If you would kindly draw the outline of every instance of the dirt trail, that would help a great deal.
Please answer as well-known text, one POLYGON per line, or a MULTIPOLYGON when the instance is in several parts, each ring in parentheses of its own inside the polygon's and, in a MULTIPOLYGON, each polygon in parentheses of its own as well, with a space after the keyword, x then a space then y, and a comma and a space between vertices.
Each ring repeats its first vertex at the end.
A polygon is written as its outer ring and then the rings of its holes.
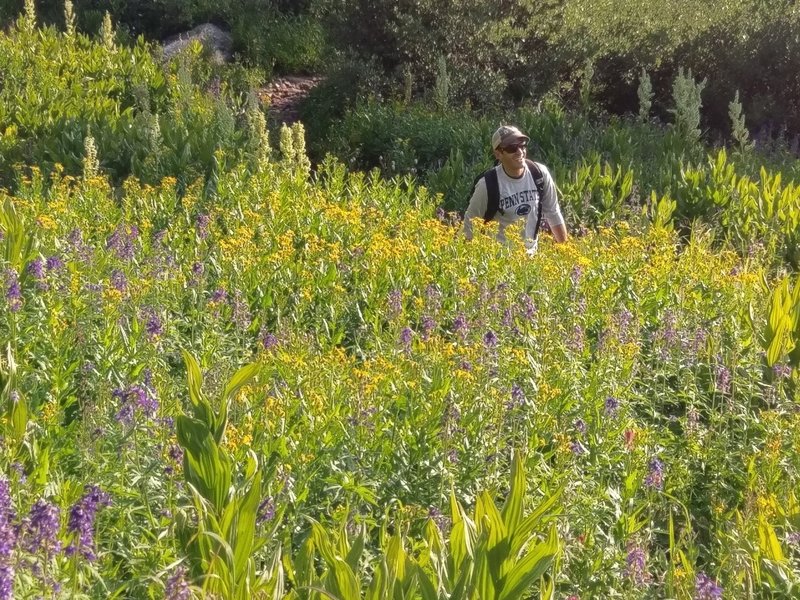
POLYGON ((268 119, 275 124, 285 123, 290 124, 298 120, 298 105, 316 85, 323 79, 319 76, 287 76, 276 79, 258 91, 262 101, 268 104, 268 119))

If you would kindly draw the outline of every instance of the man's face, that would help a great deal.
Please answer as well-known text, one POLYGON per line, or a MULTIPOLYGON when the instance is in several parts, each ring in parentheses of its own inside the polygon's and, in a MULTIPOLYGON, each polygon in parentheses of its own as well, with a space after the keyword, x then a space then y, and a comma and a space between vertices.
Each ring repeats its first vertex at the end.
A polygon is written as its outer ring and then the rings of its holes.
POLYGON ((525 140, 515 140, 507 143, 500 147, 495 151, 495 155, 507 172, 517 172, 523 168, 526 155, 526 144, 525 140))

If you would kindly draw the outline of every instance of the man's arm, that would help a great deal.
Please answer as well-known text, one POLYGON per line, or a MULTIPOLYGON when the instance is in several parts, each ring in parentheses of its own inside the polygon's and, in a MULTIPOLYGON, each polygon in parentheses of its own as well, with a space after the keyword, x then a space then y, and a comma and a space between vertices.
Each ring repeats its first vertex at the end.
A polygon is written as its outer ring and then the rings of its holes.
POLYGON ((477 183, 474 190, 467 209, 464 216, 463 231, 467 240, 471 240, 473 236, 472 219, 476 217, 483 218, 486 212, 488 201, 488 197, 485 179, 481 178, 477 183))
POLYGON ((568 234, 564 219, 559 205, 556 186, 552 177, 548 169, 540 163, 537 163, 542 173, 544 181, 544 196, 542 200, 542 205, 543 215, 548 224, 556 242, 565 242, 568 238, 568 234))

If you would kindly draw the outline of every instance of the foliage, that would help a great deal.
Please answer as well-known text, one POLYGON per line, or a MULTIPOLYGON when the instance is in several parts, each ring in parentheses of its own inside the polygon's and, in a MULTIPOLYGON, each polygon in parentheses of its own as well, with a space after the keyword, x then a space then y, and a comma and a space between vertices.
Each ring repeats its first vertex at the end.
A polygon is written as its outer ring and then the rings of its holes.
POLYGON ((702 102, 701 95, 707 81, 696 82, 690 69, 686 74, 681 67, 673 84, 672 93, 674 108, 670 110, 674 117, 673 125, 681 137, 691 143, 699 141, 701 134, 700 126, 702 102))
POLYGON ((241 6, 239 2, 230 2, 225 12, 226 18, 231 24, 231 31, 234 41, 234 47, 244 60, 264 68, 273 73, 314 73, 322 71, 325 61, 326 35, 319 21, 306 14, 289 14, 273 9, 261 2, 250 1, 241 6))
POLYGON ((161 66, 143 41, 130 48, 100 41, 96 42, 81 34, 61 34, 51 28, 37 29, 28 26, 29 18, 22 18, 17 26, 0 35, 0 74, 4 84, 0 93, 0 117, 5 127, 1 143, 0 184, 13 188, 12 169, 16 164, 36 165, 47 171, 58 167, 73 175, 83 172, 84 158, 94 156, 104 172, 118 182, 132 174, 147 182, 154 182, 171 175, 182 185, 212 171, 215 151, 222 150, 232 157, 239 157, 246 141, 242 124, 247 81, 230 80, 203 61, 198 45, 172 63, 161 66))
POLYGON ((742 112, 742 105, 739 99, 739 92, 737 90, 734 98, 729 105, 729 116, 731 121, 732 131, 732 137, 741 152, 752 148, 752 143, 750 140, 750 136, 745 124, 745 118, 742 112))

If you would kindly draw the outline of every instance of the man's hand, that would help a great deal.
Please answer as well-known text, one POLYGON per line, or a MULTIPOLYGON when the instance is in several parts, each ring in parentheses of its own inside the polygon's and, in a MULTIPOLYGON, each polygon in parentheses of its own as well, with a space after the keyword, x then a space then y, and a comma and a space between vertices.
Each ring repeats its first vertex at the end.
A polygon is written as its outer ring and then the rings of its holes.
POLYGON ((561 224, 551 228, 552 234, 556 242, 560 242, 559 243, 567 241, 568 237, 568 233, 565 224, 561 224))

